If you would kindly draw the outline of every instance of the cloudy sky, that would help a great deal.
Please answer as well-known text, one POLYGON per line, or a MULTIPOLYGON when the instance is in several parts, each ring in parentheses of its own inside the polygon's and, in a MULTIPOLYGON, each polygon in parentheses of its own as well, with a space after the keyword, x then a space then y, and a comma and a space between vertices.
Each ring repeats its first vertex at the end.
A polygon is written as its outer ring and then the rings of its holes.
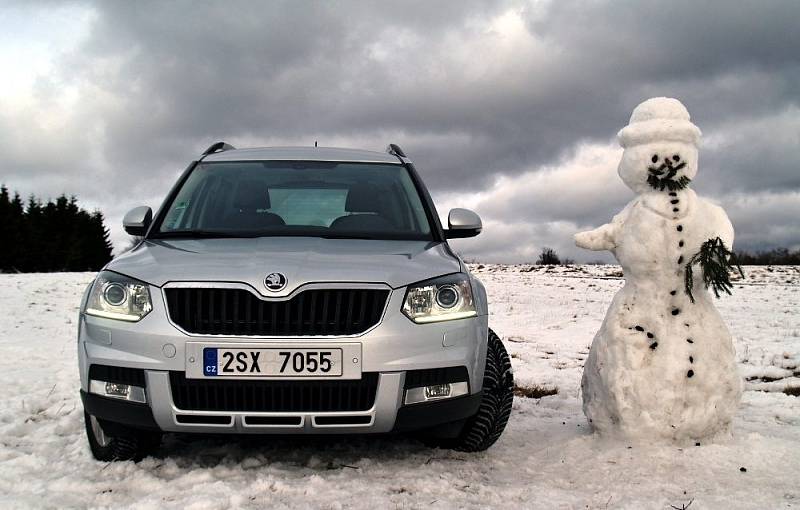
POLYGON ((116 245, 125 246, 127 238, 119 225, 125 211, 141 203, 156 207, 186 164, 214 141, 223 139, 237 146, 308 145, 343 146, 381 150, 390 142, 399 143, 416 163, 443 214, 456 205, 475 209, 484 218, 484 234, 456 245, 467 258, 489 261, 533 261, 544 245, 584 262, 602 257, 573 247, 572 232, 604 223, 633 197, 615 175, 621 151, 614 138, 637 104, 648 97, 666 95, 681 99, 705 134, 695 189, 727 208, 737 230, 737 248, 800 247, 800 1, 509 1, 327 2, 5 2, 0 7, 0 180, 14 191, 46 197, 75 193, 83 206, 104 211, 116 245))

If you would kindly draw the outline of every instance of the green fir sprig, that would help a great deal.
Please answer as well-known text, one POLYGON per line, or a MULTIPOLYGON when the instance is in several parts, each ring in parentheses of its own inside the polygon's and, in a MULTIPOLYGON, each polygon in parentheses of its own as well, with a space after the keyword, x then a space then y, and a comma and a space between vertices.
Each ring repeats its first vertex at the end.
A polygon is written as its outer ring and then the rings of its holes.
POLYGON ((744 278, 744 274, 735 254, 726 248, 721 238, 717 237, 704 242, 699 252, 692 256, 685 267, 685 291, 692 303, 696 302, 692 293, 693 287, 693 265, 699 264, 703 272, 703 281, 707 290, 710 286, 715 295, 719 299, 721 291, 730 294, 733 285, 730 279, 730 273, 736 271, 744 278))
POLYGON ((648 175, 647 181, 650 186, 657 190, 662 191, 666 188, 670 191, 678 191, 686 188, 691 181, 688 177, 682 176, 676 180, 669 178, 661 178, 651 174, 648 175))

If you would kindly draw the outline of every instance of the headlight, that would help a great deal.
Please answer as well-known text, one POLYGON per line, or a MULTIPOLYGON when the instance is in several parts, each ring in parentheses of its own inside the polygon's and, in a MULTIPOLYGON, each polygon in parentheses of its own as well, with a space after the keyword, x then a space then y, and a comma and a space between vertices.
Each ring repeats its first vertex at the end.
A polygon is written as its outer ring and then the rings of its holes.
POLYGON ((470 283, 466 275, 462 274, 454 274, 410 285, 406 293, 402 310, 405 315, 415 322, 420 323, 425 323, 459 319, 477 315, 473 299, 470 283))
POLYGON ((113 272, 103 271, 97 277, 91 289, 85 310, 86 314, 107 318, 134 322, 140 320, 152 310, 152 304, 147 284, 113 272))

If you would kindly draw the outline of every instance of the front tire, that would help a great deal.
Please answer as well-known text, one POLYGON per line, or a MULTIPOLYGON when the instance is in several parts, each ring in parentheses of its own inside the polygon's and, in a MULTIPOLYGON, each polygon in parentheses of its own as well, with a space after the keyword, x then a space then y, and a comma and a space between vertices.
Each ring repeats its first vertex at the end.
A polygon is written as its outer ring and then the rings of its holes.
POLYGON ((120 426, 114 427, 113 433, 109 433, 103 426, 102 421, 84 411, 86 433, 92 454, 96 460, 107 462, 132 460, 139 461, 160 446, 161 434, 157 432, 135 430, 120 426))
POLYGON ((486 366, 484 374, 482 399, 477 413, 471 417, 467 419, 460 433, 455 439, 445 440, 434 440, 436 446, 443 447, 465 452, 477 452, 486 450, 498 440, 506 426, 512 409, 514 381, 510 358, 500 338, 490 329, 488 333, 486 366))

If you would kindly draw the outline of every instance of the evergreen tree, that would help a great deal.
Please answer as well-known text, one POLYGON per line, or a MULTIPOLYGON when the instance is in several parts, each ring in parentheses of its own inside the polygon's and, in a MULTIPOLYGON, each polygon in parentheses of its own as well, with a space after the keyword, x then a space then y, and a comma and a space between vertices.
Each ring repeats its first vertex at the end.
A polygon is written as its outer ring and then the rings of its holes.
POLYGON ((89 218, 86 233, 88 234, 86 238, 87 248, 83 253, 87 256, 81 262, 84 267, 94 268, 95 267, 100 268, 106 264, 112 257, 113 246, 110 241, 110 233, 104 224, 104 217, 100 211, 96 210, 89 218))
POLYGON ((19 262, 23 249, 24 224, 25 220, 24 213, 24 207, 20 194, 16 193, 10 203, 8 222, 7 223, 8 240, 6 250, 1 250, 8 253, 8 260, 0 267, 0 271, 4 270, 19 271, 19 262))
MULTIPOLYGON (((11 202, 8 190, 5 185, 0 185, 0 240, 1 238, 6 246, 14 242, 9 230, 11 218, 11 202)), ((7 267, 10 263, 10 253, 8 249, 0 250, 0 268, 7 267)))

